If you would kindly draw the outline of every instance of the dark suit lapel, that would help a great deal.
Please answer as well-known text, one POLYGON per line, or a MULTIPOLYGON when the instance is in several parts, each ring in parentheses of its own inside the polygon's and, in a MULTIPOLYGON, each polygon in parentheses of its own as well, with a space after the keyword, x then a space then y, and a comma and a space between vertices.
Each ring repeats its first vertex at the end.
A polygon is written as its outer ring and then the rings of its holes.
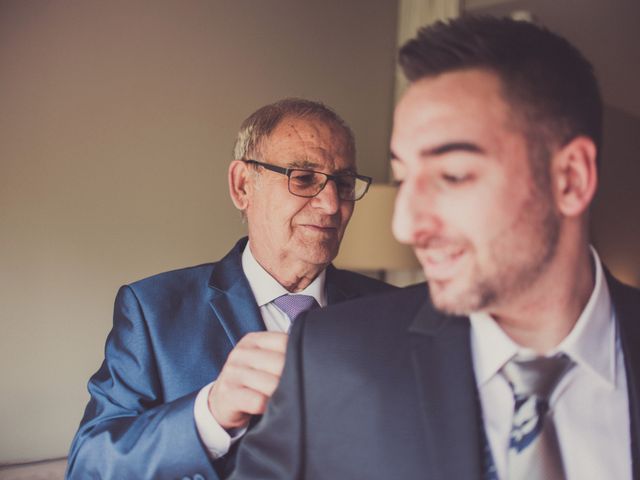
POLYGON ((326 279, 327 301, 329 305, 342 302, 360 296, 359 292, 349 287, 348 282, 342 281, 341 271, 337 269, 332 265, 329 265, 326 270, 326 279))
POLYGON ((340 272, 336 268, 329 264, 326 271, 326 280, 327 300, 328 304, 332 304, 341 302, 353 297, 357 296, 340 282, 340 272))
POLYGON ((640 347, 640 292, 636 290, 621 284, 607 272, 607 278, 618 324, 620 331, 620 337, 626 371, 629 399, 629 405, 631 437, 631 448, 633 475, 634 479, 640 480, 640 347))
POLYGON ((475 378, 471 358, 469 321, 465 318, 445 316, 434 311, 426 301, 410 328, 413 361, 423 413, 423 420, 425 427, 429 464, 433 466, 433 478, 444 479, 471 479, 482 478, 484 438, 481 428, 481 416, 475 378))
POLYGON ((242 238, 234 247, 221 261, 216 264, 210 278, 209 287, 213 290, 210 304, 217 318, 220 322, 228 336, 233 347, 246 333, 264 330, 265 327, 252 291, 242 269, 241 258, 242 252, 248 239, 242 238))

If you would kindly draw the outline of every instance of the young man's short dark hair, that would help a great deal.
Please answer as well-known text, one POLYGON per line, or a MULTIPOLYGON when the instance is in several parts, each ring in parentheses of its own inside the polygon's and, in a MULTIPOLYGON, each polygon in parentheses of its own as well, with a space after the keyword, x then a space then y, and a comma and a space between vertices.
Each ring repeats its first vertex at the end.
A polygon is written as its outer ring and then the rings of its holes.
POLYGON ((602 101, 599 88, 592 66, 576 48, 563 38, 543 27, 527 22, 484 16, 463 16, 446 22, 441 21, 421 29, 415 38, 407 42, 399 51, 399 63, 409 81, 413 82, 423 78, 463 69, 474 68, 486 69, 498 75, 502 83, 505 99, 513 109, 514 119, 527 137, 531 157, 548 158, 548 145, 563 145, 580 134, 591 137, 600 152, 602 132, 602 101))

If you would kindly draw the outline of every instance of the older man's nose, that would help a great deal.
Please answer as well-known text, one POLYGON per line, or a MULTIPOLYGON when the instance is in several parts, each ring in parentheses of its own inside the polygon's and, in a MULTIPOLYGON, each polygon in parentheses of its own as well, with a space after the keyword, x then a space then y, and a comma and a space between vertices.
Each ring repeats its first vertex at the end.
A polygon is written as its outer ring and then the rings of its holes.
POLYGON ((322 191, 312 199, 315 207, 320 208, 331 214, 337 212, 339 208, 339 204, 340 200, 338 196, 337 186, 334 180, 328 180, 322 191))

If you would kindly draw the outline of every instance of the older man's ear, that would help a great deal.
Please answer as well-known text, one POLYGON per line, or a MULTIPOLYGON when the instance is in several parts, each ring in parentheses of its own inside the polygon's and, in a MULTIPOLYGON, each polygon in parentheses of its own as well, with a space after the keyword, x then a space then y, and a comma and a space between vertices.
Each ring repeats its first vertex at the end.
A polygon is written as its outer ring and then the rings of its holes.
POLYGON ((246 163, 240 160, 233 160, 230 164, 228 170, 228 180, 230 196, 235 207, 239 210, 244 211, 247 207, 250 199, 248 199, 251 186, 250 183, 251 183, 249 167, 246 163))

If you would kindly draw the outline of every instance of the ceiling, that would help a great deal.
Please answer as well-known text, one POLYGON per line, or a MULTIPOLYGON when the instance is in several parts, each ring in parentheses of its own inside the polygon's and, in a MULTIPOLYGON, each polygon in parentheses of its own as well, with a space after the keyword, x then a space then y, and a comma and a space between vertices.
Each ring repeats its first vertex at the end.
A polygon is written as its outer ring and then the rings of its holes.
POLYGON ((577 46, 593 64, 599 78, 605 102, 610 107, 614 107, 640 118, 640 1, 635 0, 463 0, 464 10, 468 12, 498 15, 508 15, 515 11, 523 10, 531 13, 537 22, 564 36, 577 46))

